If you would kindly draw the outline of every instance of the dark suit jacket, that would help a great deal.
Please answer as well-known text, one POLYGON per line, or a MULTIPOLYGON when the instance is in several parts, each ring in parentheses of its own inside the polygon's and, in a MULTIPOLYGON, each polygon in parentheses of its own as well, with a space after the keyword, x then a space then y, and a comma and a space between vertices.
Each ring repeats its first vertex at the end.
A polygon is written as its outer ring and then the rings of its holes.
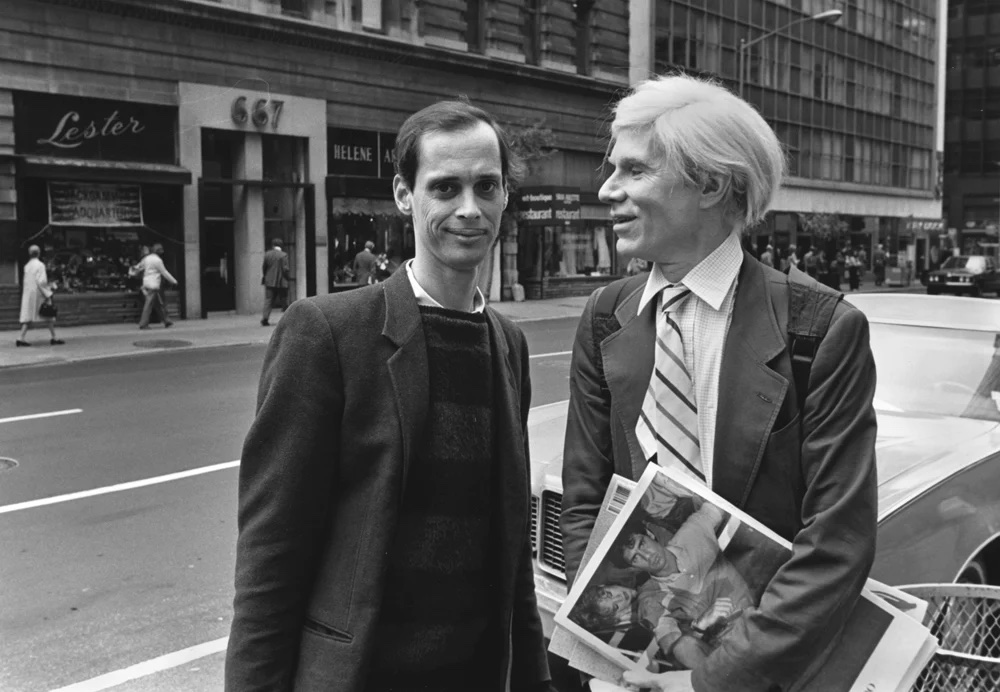
POLYGON ((367 284, 375 270, 376 260, 376 256, 366 248, 357 253, 353 261, 352 267, 355 274, 355 280, 361 284, 367 284))
MULTIPOLYGON (((385 282, 345 293, 300 300, 290 307, 274 332, 265 358, 258 397, 257 415, 244 444, 239 481, 239 535, 237 545, 234 615, 226 662, 226 690, 353 692, 364 689, 382 597, 383 576, 410 465, 420 440, 429 403, 427 354, 420 314, 406 272, 399 272, 385 282)), ((487 307, 498 392, 495 416, 500 502, 497 585, 505 629, 503 658, 512 690, 532 689, 549 678, 536 604, 530 550, 529 475, 526 424, 531 396, 527 346, 521 330, 487 307)), ((493 678, 504 671, 485 672, 493 678)))
POLYGON ((288 256, 283 250, 272 248, 265 253, 262 266, 262 284, 269 288, 288 288, 290 275, 289 273, 288 256))
MULTIPOLYGON (((759 607, 740 619, 734 631, 693 676, 696 691, 788 689, 814 663, 839 632, 858 596, 874 557, 877 510, 875 455, 876 422, 872 404, 876 376, 864 314, 841 300, 813 363, 805 410, 799 411, 787 345, 787 277, 745 254, 721 365, 712 489, 793 543, 793 558, 780 569, 764 593, 759 607)), ((600 343, 610 395, 601 394, 591 329, 596 292, 583 313, 573 353, 569 415, 563 466, 563 520, 568 577, 574 577, 611 474, 615 473, 638 480, 646 465, 634 429, 653 367, 655 329, 652 306, 636 316, 642 286, 615 311, 622 328, 600 343)))

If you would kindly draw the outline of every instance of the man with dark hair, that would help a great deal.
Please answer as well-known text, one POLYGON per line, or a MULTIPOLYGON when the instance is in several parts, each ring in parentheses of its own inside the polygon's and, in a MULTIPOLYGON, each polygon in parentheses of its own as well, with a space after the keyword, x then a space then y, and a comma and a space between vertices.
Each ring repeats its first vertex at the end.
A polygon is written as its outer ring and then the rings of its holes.
POLYGON ((281 304, 283 312, 287 305, 287 290, 289 285, 290 275, 288 256, 282 249, 283 241, 277 237, 272 240, 272 248, 265 253, 262 266, 262 284, 265 288, 265 299, 261 322, 261 326, 269 326, 269 316, 275 304, 281 304))
POLYGON ((244 445, 240 473, 235 609, 226 663, 226 689, 361 692, 433 690, 437 692, 535 692, 548 688, 549 675, 535 598, 531 556, 526 422, 531 395, 527 346, 521 330, 487 306, 476 286, 477 271, 497 236, 510 182, 506 137, 490 116, 464 102, 448 102, 432 105, 405 121, 396 144, 404 148, 393 184, 396 207, 414 220, 415 256, 385 281, 353 291, 296 301, 279 322, 265 357, 256 417, 244 445))

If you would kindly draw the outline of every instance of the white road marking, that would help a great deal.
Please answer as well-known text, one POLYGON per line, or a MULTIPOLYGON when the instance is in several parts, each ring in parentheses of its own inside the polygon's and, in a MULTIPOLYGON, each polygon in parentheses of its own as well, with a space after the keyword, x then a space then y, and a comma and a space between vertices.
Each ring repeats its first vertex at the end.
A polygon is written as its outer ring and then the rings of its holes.
POLYGON ((82 409, 77 408, 57 411, 4 418, 0 418, 0 424, 14 422, 59 416, 81 413, 82 409))
POLYGON ((560 352, 555 352, 540 354, 529 355, 529 359, 552 357, 570 355, 572 354, 572 351, 564 351, 560 352))
POLYGON ((126 682, 183 665, 190 662, 225 650, 228 642, 228 637, 219 639, 174 652, 87 680, 56 689, 50 692, 97 692, 117 686, 126 682))
POLYGON ((28 501, 4 506, 0 506, 0 514, 7 513, 86 498, 163 483, 235 467, 239 465, 239 460, 232 461, 134 481, 82 491, 28 501))

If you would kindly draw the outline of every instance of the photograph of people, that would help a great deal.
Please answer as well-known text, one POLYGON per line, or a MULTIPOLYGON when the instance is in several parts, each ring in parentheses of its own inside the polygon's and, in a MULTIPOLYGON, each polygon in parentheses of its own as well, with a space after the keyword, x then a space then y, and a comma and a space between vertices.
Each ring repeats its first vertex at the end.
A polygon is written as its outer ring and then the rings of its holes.
POLYGON ((622 533, 614 543, 608 557, 613 564, 634 569, 649 576, 638 589, 638 602, 652 602, 646 612, 660 611, 656 619, 650 618, 660 651, 677 663, 678 667, 688 669, 703 661, 717 644, 720 636, 743 609, 753 605, 749 588, 744 578, 722 553, 717 534, 726 517, 724 512, 710 503, 703 503, 668 542, 662 543, 648 533, 622 533))
POLYGON ((774 573, 790 554, 788 547, 762 535, 753 527, 731 517, 727 508, 694 492, 671 477, 674 472, 651 467, 635 489, 638 498, 625 506, 619 519, 598 546, 590 563, 581 572, 581 584, 573 589, 567 601, 565 622, 559 622, 623 667, 649 667, 655 670, 690 670, 701 664, 719 647, 743 612, 755 606, 774 573))

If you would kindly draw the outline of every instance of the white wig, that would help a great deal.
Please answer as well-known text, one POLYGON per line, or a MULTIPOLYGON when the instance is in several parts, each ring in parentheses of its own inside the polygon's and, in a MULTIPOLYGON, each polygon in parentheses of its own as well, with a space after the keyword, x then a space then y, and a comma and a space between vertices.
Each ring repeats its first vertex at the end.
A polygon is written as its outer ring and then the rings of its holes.
POLYGON ((732 210, 738 210, 747 229, 761 221, 781 183, 785 168, 785 158, 782 147, 773 130, 751 105, 714 81, 681 74, 644 80, 617 104, 611 130, 613 141, 623 131, 638 132, 651 131, 667 166, 676 167, 689 184, 703 188, 712 178, 721 186, 723 203, 732 210))

